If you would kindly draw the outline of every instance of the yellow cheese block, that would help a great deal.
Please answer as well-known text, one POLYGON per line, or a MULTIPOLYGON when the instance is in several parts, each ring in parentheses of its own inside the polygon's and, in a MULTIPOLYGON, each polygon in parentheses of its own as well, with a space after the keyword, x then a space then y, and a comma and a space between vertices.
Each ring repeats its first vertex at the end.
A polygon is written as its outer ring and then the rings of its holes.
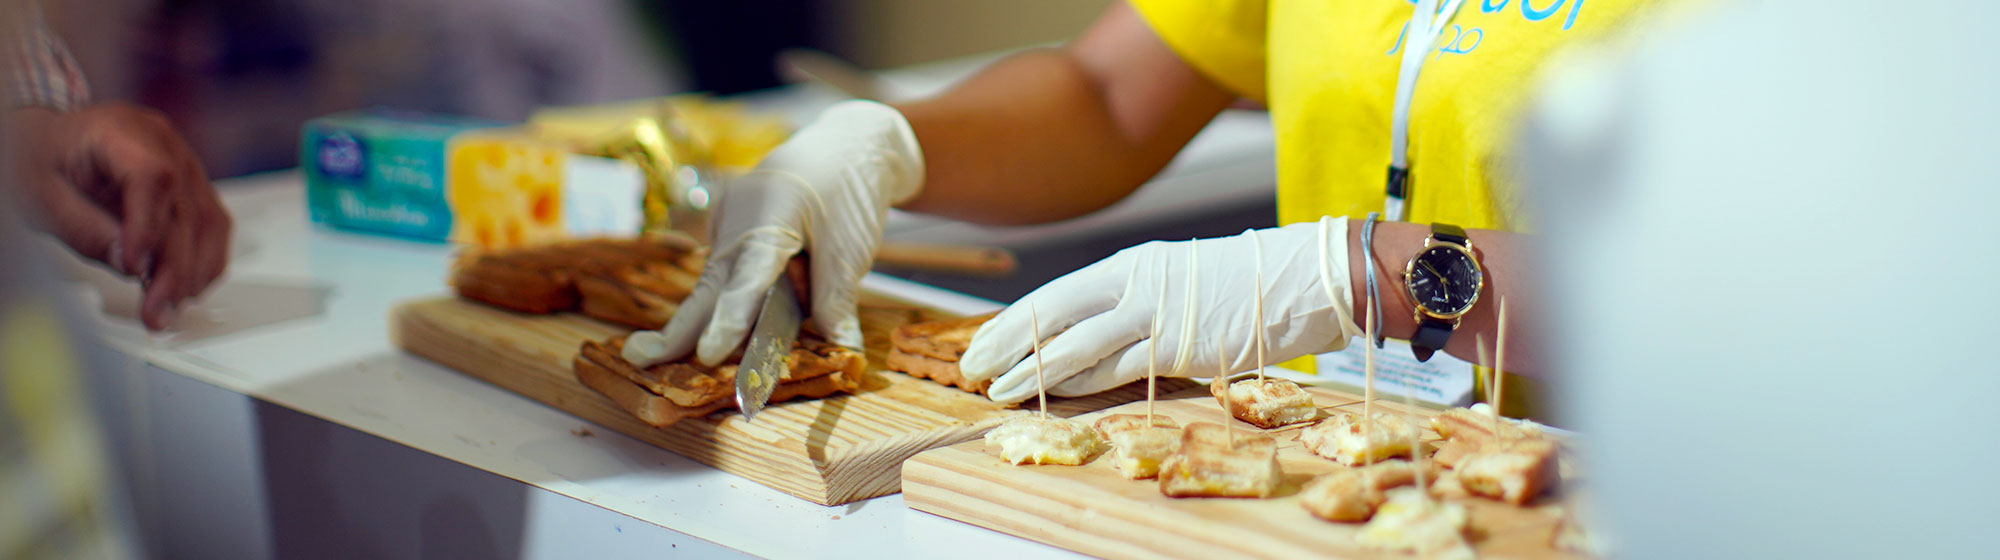
POLYGON ((562 217, 562 191, 566 151, 514 130, 464 132, 452 139, 447 156, 447 198, 455 216, 450 239, 455 242, 490 248, 509 248, 560 240, 565 234, 562 217))

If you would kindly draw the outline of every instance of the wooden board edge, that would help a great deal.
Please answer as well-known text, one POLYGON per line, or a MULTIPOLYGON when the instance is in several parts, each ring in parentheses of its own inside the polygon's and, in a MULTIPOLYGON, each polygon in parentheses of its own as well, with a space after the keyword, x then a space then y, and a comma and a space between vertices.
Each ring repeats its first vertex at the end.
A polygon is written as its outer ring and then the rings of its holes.
POLYGON ((1222 546, 1152 526, 1142 526, 1104 515, 1086 505, 1057 501, 1004 484, 976 480, 978 475, 952 467, 954 461, 938 459, 944 450, 934 453, 926 453, 903 463, 904 503, 912 509, 1092 556, 1111 558, 1176 558, 1199 559, 1254 557, 1235 547, 1222 546), (1102 533, 1146 535, 1145 539, 1112 537, 1102 533))
POLYGON ((680 440, 717 437, 715 425, 707 422, 682 422, 668 429, 680 431, 681 438, 642 423, 626 414, 607 398, 592 392, 591 397, 603 401, 598 405, 616 412, 615 420, 592 418, 556 404, 544 402, 528 395, 535 394, 533 389, 513 384, 510 379, 483 374, 488 371, 486 361, 506 361, 497 357, 515 350, 503 347, 484 354, 441 355, 426 352, 420 345, 410 344, 410 337, 429 330, 442 331, 442 327, 407 309, 409 305, 419 305, 439 300, 425 300, 397 306, 391 312, 389 333, 392 344, 406 352, 581 420, 654 445, 701 464, 736 475, 796 497, 821 505, 842 505, 828 491, 818 469, 808 462, 785 461, 777 458, 722 451, 723 446, 704 448, 680 440), (803 483, 807 479, 820 483, 803 483))

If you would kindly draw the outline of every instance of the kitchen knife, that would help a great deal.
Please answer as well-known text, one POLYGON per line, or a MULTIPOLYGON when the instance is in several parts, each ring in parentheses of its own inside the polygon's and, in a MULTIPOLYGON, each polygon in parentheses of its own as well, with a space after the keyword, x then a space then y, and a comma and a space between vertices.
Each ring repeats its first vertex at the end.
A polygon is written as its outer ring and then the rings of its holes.
POLYGON ((765 293, 760 311, 735 377, 737 403, 746 421, 751 420, 764 407, 775 388, 789 373, 786 361, 794 345, 801 324, 801 309, 792 281, 782 275, 765 293))

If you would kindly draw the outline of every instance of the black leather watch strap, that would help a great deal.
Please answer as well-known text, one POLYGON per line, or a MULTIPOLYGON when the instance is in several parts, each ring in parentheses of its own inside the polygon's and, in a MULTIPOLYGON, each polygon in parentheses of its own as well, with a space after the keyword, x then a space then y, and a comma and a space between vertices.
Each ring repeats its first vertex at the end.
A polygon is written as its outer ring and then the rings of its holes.
POLYGON ((1450 224, 1433 222, 1432 227, 1432 238, 1438 241, 1451 243, 1463 246, 1469 246, 1467 236, 1463 228, 1450 224))
POLYGON ((1421 362, 1427 362, 1434 353, 1445 346, 1455 328, 1454 323, 1431 318, 1423 318, 1418 324, 1417 329, 1411 340, 1413 354, 1421 362))

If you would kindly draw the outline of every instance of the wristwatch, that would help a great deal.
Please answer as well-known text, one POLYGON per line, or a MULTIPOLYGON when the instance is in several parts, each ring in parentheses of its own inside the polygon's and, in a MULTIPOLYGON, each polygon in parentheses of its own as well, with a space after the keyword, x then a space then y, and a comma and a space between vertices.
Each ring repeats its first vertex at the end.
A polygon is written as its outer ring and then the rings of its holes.
POLYGON ((1463 229, 1449 224, 1433 223, 1431 236, 1406 266, 1404 273, 1405 285, 1414 304, 1417 329, 1411 340, 1413 351, 1419 361, 1426 361, 1439 349, 1444 347, 1463 315, 1473 308, 1483 290, 1484 281, 1483 270, 1463 229))

